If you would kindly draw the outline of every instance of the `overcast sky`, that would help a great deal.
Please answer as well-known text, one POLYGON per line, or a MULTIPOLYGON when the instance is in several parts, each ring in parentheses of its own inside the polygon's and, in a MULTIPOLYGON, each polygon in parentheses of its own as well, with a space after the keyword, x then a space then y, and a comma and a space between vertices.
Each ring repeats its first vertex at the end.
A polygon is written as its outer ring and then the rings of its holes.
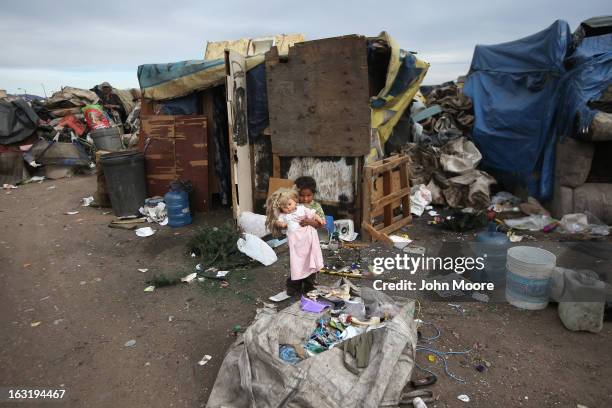
POLYGON ((610 0, 511 0, 367 1, 232 1, 163 1, 129 2, 125 0, 78 1, 2 0, 0 4, 0 88, 12 93, 30 93, 42 95, 44 85, 48 94, 65 85, 87 88, 104 81, 121 88, 138 87, 136 72, 138 64, 160 63, 203 58, 206 41, 265 36, 278 33, 303 33, 307 40, 354 33, 372 36, 383 30, 388 31, 404 49, 419 52, 419 57, 432 64, 424 83, 433 84, 453 79, 467 72, 475 44, 491 44, 513 40, 544 29, 557 19, 566 19, 574 30, 583 19, 598 15, 611 14, 610 0))

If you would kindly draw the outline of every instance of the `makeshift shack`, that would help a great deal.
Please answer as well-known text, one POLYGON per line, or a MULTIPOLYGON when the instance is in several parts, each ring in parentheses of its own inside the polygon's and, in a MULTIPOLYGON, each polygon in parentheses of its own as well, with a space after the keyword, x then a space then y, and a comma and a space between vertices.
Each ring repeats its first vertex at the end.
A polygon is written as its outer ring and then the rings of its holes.
POLYGON ((354 35, 295 43, 284 56, 276 44, 264 55, 242 56, 232 51, 225 54, 225 59, 146 65, 139 67, 138 75, 143 95, 141 144, 143 149, 147 139, 151 140, 147 153, 150 191, 159 194, 170 179, 181 174, 175 168, 193 162, 200 162, 198 172, 208 171, 208 185, 200 185, 208 199, 204 208, 209 206, 213 194, 219 193, 223 205, 231 202, 235 210, 262 212, 270 177, 293 179, 303 175, 314 176, 318 186, 318 197, 328 213, 344 218, 352 218, 360 226, 362 211, 362 171, 364 163, 383 157, 383 146, 416 92, 429 66, 410 53, 399 49, 388 34, 383 33, 378 37, 370 38, 354 35), (184 137, 162 114, 172 116, 189 115, 191 121, 197 117, 206 122, 206 153, 200 150, 198 158, 181 159, 181 152, 167 153, 173 149, 154 149, 156 139, 184 137), (167 159, 174 160, 177 166, 167 166, 167 159), (214 171, 208 169, 209 163, 214 163, 214 171))

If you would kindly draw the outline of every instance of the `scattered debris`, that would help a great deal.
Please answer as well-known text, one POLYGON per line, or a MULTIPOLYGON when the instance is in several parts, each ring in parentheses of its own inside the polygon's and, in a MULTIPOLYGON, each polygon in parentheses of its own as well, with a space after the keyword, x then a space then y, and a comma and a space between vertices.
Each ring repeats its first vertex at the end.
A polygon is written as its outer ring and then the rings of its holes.
POLYGON ((68 211, 64 213, 66 214, 64 215, 74 215, 79 214, 79 211, 68 211))
POLYGON ((466 402, 470 402, 470 400, 469 396, 465 394, 460 394, 462 395, 457 396, 457 400, 458 399, 463 402, 468 403, 466 402))
POLYGON ((416 255, 424 255, 426 251, 426 248, 421 246, 408 246, 403 249, 403 251, 409 254, 416 255))
POLYGON ((192 273, 182 278, 181 279, 182 282, 190 283, 191 282, 197 277, 197 273, 192 273))
POLYGON ((148 268, 139 268, 138 271, 142 273, 144 273, 148 272, 148 268))
POLYGON ((144 228, 140 228, 135 231, 136 235, 142 237, 147 237, 151 236, 156 233, 155 232, 151 227, 142 227, 144 228))
POLYGON ((489 295, 474 291, 471 295, 473 299, 477 300, 478 301, 486 303, 489 302, 489 295))
POLYGON ((237 239, 237 246, 238 250, 251 258, 261 263, 266 266, 268 266, 276 262, 278 258, 274 250, 261 239, 254 235, 250 234, 244 234, 244 238, 237 239))
POLYGON ((3 184, 3 189, 8 190, 15 189, 19 188, 17 186, 10 184, 3 184))
POLYGON ((157 223, 163 226, 168 224, 168 218, 166 206, 162 199, 156 200, 151 199, 147 199, 144 206, 139 209, 139 211, 142 215, 146 217, 147 222, 152 223, 157 223))
POLYGON ((270 300, 274 302, 281 302, 290 298, 292 297, 288 295, 286 291, 282 291, 275 295, 268 298, 270 300))
POLYGON ((389 235, 389 238, 394 242, 394 246, 399 249, 403 249, 404 248, 408 245, 413 242, 408 236, 409 235, 406 234, 402 235, 389 235))
POLYGON ((508 231, 507 234, 507 236, 511 243, 512 242, 520 242, 523 240, 524 236, 516 234, 516 233, 512 231, 508 231))
POLYGON ((136 340, 132 339, 130 340, 129 340, 123 345, 126 347, 134 347, 136 344, 136 340))
POLYGON ((144 292, 153 292, 155 290, 155 286, 151 285, 149 286, 147 286, 144 290, 144 292))
POLYGON ((204 355, 204 356, 199 362, 198 360, 198 365, 203 366, 207 364, 212 358, 212 356, 208 355, 204 355))
POLYGON ((216 276, 218 278, 222 278, 226 276, 226 275, 230 272, 226 270, 224 271, 217 271, 216 276))
POLYGON ((43 322, 39 321, 34 321, 36 322, 33 322, 29 325, 32 327, 36 327, 38 326, 43 322))
POLYGON ((250 259, 238 250, 236 243, 240 236, 233 225, 227 223, 220 227, 204 227, 200 228, 189 242, 188 247, 192 257, 200 260, 201 267, 205 269, 213 265, 220 268, 232 268, 245 265, 249 263, 250 259))
POLYGON ((82 206, 85 207, 91 206, 91 205, 94 201, 93 195, 88 197, 84 197, 82 200, 82 206))

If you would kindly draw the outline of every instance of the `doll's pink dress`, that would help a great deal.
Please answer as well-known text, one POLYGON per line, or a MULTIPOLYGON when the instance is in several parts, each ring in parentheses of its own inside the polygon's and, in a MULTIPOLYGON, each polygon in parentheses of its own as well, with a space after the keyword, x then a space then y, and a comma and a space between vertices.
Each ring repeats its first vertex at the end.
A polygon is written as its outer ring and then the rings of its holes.
POLYGON ((287 234, 290 257, 291 280, 296 280, 303 279, 323 268, 324 263, 317 232, 312 226, 300 227, 300 222, 304 219, 311 219, 316 215, 315 211, 305 207, 302 205, 298 205, 293 213, 287 214, 283 213, 279 215, 279 220, 287 223, 287 234))

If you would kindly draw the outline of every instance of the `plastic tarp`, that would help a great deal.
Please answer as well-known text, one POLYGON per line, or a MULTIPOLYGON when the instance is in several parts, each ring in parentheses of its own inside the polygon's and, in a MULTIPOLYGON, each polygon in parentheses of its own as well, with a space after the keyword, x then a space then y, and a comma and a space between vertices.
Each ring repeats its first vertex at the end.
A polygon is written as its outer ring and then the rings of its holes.
POLYGON ((558 20, 545 30, 519 40, 501 44, 476 47, 464 92, 472 99, 475 115, 473 138, 483 156, 482 167, 516 175, 528 184, 530 195, 542 200, 548 200, 553 194, 555 152, 557 140, 565 136, 574 135, 574 122, 578 117, 578 134, 588 128, 596 112, 587 106, 588 102, 597 98, 612 83, 612 36, 585 37, 571 54, 572 40, 569 26, 566 21, 558 20))
POLYGON ((393 129, 418 91, 419 87, 425 76, 429 67, 428 63, 418 59, 415 55, 401 49, 387 32, 383 32, 378 36, 385 40, 391 48, 391 54, 386 79, 385 86, 371 102, 371 131, 374 144, 366 161, 373 161, 383 156, 382 147, 391 135, 393 129))
POLYGON ((558 85, 564 72, 563 61, 571 42, 571 35, 569 26, 566 22, 559 20, 546 29, 533 35, 511 42, 494 45, 478 45, 475 49, 469 75, 465 84, 464 93, 471 98, 474 106, 475 119, 472 136, 483 156, 482 167, 520 175, 525 180, 537 169, 547 139, 550 135, 552 120, 555 112, 558 85))
MULTIPOLYGON (((224 59, 208 60, 193 60, 161 64, 147 64, 139 66, 137 74, 143 97, 152 100, 159 101, 181 97, 197 91, 202 90, 223 84, 226 76, 224 59)), ((247 70, 262 63, 264 59, 263 54, 246 58, 247 70)))
POLYGON ((26 139, 34 133, 38 125, 39 117, 25 100, 21 99, 10 101, 0 100, 0 145, 7 145, 20 142, 26 139))
POLYGON ((552 196, 554 188, 554 167, 557 141, 567 136, 580 136, 587 133, 593 119, 598 111, 589 107, 588 102, 598 99, 601 95, 612 83, 612 34, 608 34, 597 37, 585 37, 572 55, 566 61, 572 68, 566 72, 559 85, 559 95, 553 130, 544 152, 542 163, 541 178, 537 196, 542 199, 546 199, 552 196))
MULTIPOLYGON (((301 344, 311 335, 319 319, 327 312, 313 313, 301 311, 299 301, 279 312, 269 308, 261 309, 252 324, 232 346, 225 357, 207 404, 207 408, 234 407, 292 407, 311 408, 370 407, 397 406, 403 388, 409 380, 413 369, 417 339, 416 324, 413 318, 415 302, 411 301, 400 306, 399 313, 382 327, 372 330, 373 340, 368 363, 366 368, 347 367, 347 362, 343 347, 339 345, 294 364, 287 363, 279 358, 279 345, 284 344, 301 344)), ((362 286, 360 294, 366 305, 378 305, 393 302, 386 294, 362 286)))

